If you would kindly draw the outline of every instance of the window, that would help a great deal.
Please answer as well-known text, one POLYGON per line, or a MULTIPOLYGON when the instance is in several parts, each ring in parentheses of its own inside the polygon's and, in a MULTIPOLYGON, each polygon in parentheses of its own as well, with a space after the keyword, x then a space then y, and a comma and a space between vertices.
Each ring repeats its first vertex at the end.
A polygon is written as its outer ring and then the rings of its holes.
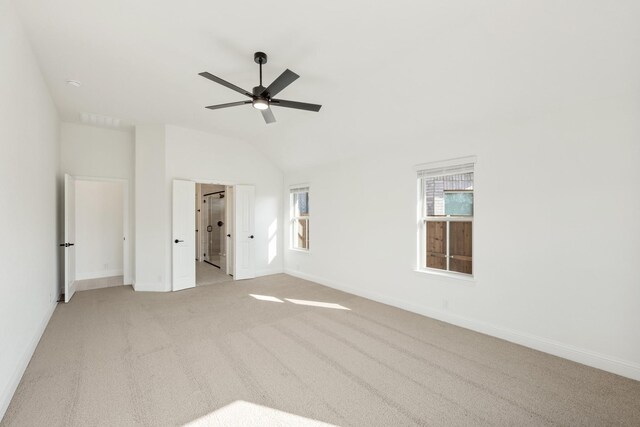
POLYGON ((291 240, 291 249, 309 251, 309 187, 290 188, 290 212, 291 224, 290 228, 291 240))
POLYGON ((474 157, 436 164, 424 165, 418 168, 419 199, 419 230, 420 236, 419 265, 421 269, 431 269, 470 275, 473 273, 473 256, 472 245, 474 202, 474 157))

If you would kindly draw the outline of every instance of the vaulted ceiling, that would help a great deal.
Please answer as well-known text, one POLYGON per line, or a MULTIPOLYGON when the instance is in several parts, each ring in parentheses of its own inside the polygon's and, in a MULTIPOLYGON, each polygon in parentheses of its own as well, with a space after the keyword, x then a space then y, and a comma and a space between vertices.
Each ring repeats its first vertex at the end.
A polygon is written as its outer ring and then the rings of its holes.
POLYGON ((509 1, 326 0, 318 2, 293 1, 135 0, 21 0, 15 2, 63 120, 78 121, 81 111, 117 117, 127 124, 174 124, 238 138, 255 145, 284 169, 301 167, 356 155, 363 150, 378 150, 406 141, 428 141, 430 134, 457 127, 506 121, 563 105, 639 91, 640 1, 567 0, 509 1), (274 107, 278 123, 266 126, 259 112, 248 106, 215 111, 205 110, 203 106, 240 100, 243 96, 196 75, 206 70, 250 91, 258 82, 258 67, 253 61, 253 52, 260 50, 270 55, 264 71, 267 84, 288 67, 302 77, 281 93, 280 98, 324 104, 320 114, 274 107), (79 89, 65 84, 69 78, 83 82, 79 89))

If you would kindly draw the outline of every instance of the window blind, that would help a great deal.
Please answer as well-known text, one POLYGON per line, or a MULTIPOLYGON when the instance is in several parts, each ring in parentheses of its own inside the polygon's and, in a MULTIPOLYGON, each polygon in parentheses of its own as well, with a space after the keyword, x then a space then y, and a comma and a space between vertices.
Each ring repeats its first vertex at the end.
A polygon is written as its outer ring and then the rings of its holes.
POLYGON ((290 193, 302 193, 309 192, 309 187, 296 187, 290 189, 290 193))
POLYGON ((426 178, 461 174, 474 172, 474 163, 466 163, 462 164, 443 167, 428 168, 422 169, 417 170, 418 178, 426 178))

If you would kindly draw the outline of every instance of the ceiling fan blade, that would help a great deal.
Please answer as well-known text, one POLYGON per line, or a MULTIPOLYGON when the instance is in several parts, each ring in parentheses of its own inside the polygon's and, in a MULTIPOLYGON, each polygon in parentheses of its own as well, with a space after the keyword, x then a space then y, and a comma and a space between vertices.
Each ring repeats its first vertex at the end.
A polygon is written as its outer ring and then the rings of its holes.
POLYGON ((299 102, 286 100, 276 99, 271 99, 270 103, 272 106, 276 106, 290 108, 298 109, 317 112, 321 109, 322 105, 306 103, 299 102))
POLYGON ((266 123, 268 124, 276 122, 275 116, 270 108, 266 109, 261 111, 263 117, 266 123))
POLYGON ((207 72, 203 72, 198 74, 199 75, 224 86, 237 92, 249 97, 253 98, 253 94, 237 86, 222 79, 207 72))
POLYGON ((261 94, 263 96, 267 95, 271 97, 276 95, 297 79, 299 78, 299 75, 288 69, 286 69, 283 73, 272 82, 261 94))
POLYGON ((223 104, 209 106, 205 107, 205 108, 213 110, 231 107, 243 105, 252 103, 253 102, 248 100, 246 101, 241 101, 223 104))

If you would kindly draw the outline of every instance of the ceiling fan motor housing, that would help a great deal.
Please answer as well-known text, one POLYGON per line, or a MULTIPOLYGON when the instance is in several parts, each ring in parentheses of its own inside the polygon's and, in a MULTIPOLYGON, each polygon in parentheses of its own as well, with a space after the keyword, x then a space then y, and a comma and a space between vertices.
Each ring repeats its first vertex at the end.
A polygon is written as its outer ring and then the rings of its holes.
POLYGON ((268 98, 268 94, 265 96, 261 96, 261 95, 264 91, 267 88, 263 87, 265 86, 259 85, 255 87, 254 86, 252 91, 254 96, 255 97, 264 98, 268 98))
POLYGON ((255 52, 254 55, 254 61, 259 64, 266 64, 267 62, 267 54, 263 52, 255 52))

